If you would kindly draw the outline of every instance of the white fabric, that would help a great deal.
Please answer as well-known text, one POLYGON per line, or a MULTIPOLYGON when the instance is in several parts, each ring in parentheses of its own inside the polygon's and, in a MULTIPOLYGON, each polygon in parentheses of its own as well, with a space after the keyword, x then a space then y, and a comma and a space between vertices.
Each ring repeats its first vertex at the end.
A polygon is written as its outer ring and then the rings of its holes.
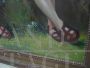
POLYGON ((1 63, 0 64, 0 68, 16 68, 16 67, 8 65, 1 63))
POLYGON ((52 4, 52 0, 34 0, 36 4, 42 11, 52 22, 57 28, 61 30, 63 26, 63 22, 58 16, 55 10, 55 9, 52 4))

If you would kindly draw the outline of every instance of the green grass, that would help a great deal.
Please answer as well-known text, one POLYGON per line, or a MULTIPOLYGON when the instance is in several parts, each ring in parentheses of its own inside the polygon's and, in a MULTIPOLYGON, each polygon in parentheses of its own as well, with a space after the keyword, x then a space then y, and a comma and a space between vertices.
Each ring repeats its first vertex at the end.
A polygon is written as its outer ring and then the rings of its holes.
POLYGON ((15 38, 11 39, 12 40, 4 39, 0 39, 0 43, 1 47, 7 48, 11 50, 15 50, 19 51, 30 52, 36 55, 45 56, 58 59, 65 59, 66 54, 68 53, 69 55, 69 60, 72 61, 83 62, 84 60, 84 52, 78 52, 77 51, 78 50, 83 50, 84 51, 84 48, 83 47, 79 47, 79 44, 78 46, 69 44, 70 43, 64 43, 62 46, 61 43, 57 42, 51 38, 50 39, 48 35, 39 34, 35 34, 34 37, 28 36, 30 35, 23 36, 25 37, 21 37, 17 38, 19 39, 19 42, 17 42, 15 38), (52 41, 49 41, 50 40, 52 41), (76 49, 76 52, 75 51, 76 49), (73 51, 75 52, 72 52, 73 51))
MULTIPOLYGON (((86 39, 85 35, 82 34, 80 39, 81 41, 76 44, 73 45, 68 43, 64 43, 62 46, 59 42, 57 42, 51 38, 49 39, 51 40, 50 42, 48 37, 47 35, 39 34, 35 34, 34 37, 32 37, 27 34, 23 37, 20 37, 15 34, 15 30, 14 33, 16 36, 16 37, 10 40, 1 38, 0 41, 0 46, 11 50, 21 51, 30 52, 37 55, 43 56, 47 56, 52 58, 61 59, 65 59, 66 53, 70 54, 69 55, 70 61, 72 61, 83 62, 84 60, 84 52, 76 52, 72 52, 72 50, 82 50, 84 51, 84 47, 82 46, 84 46, 82 42, 86 39), (67 50, 71 50, 70 52, 67 52, 67 50), (50 46, 51 45, 53 46, 50 46)), ((33 9, 30 9, 30 5, 29 8, 26 8, 24 4, 23 5, 23 0, 8 0, 6 6, 7 6, 6 15, 9 22, 14 24, 19 27, 21 27, 19 26, 28 22, 28 24, 29 24, 31 20, 30 18, 33 14, 34 16, 33 11, 33 9), (31 10, 32 10, 31 12, 30 10, 31 10)))

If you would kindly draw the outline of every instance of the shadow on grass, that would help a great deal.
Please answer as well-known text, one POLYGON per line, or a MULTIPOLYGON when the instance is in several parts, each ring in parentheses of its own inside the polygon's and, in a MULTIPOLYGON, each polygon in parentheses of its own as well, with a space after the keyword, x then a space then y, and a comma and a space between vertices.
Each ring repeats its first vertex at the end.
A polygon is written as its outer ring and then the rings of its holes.
POLYGON ((78 42, 73 44, 74 45, 80 48, 80 49, 84 49, 84 48, 86 44, 85 45, 85 40, 79 40, 78 42))

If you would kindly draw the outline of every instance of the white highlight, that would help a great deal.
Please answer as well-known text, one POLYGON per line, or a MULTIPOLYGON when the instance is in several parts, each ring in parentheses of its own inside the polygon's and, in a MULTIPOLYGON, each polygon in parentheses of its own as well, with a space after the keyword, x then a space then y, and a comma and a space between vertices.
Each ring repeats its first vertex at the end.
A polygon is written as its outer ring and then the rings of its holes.
POLYGON ((48 32, 52 35, 54 32, 57 32, 53 29, 48 32))
POLYGON ((74 31, 72 30, 71 29, 70 34, 74 34, 74 31))
POLYGON ((0 34, 2 34, 2 30, 0 28, 0 34))
POLYGON ((69 28, 65 27, 65 30, 68 31, 69 31, 69 28))
POLYGON ((58 34, 53 34, 54 37, 58 37, 58 34))

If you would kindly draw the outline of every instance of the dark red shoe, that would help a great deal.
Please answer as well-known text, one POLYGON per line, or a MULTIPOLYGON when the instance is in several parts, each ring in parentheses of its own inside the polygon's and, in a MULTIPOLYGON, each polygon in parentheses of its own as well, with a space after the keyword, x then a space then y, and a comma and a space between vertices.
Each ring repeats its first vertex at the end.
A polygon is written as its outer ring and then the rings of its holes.
MULTIPOLYGON (((64 35, 64 40, 65 42, 74 43, 77 41, 78 41, 80 34, 79 36, 79 31, 71 27, 67 26, 63 26, 62 31, 63 29, 64 35)), ((61 42, 61 38, 63 37, 61 34, 61 30, 58 31, 55 27, 51 29, 49 29, 49 34, 57 41, 61 42)))
POLYGON ((11 33, 3 26, 0 26, 0 36, 6 38, 10 38, 11 37, 11 33))

